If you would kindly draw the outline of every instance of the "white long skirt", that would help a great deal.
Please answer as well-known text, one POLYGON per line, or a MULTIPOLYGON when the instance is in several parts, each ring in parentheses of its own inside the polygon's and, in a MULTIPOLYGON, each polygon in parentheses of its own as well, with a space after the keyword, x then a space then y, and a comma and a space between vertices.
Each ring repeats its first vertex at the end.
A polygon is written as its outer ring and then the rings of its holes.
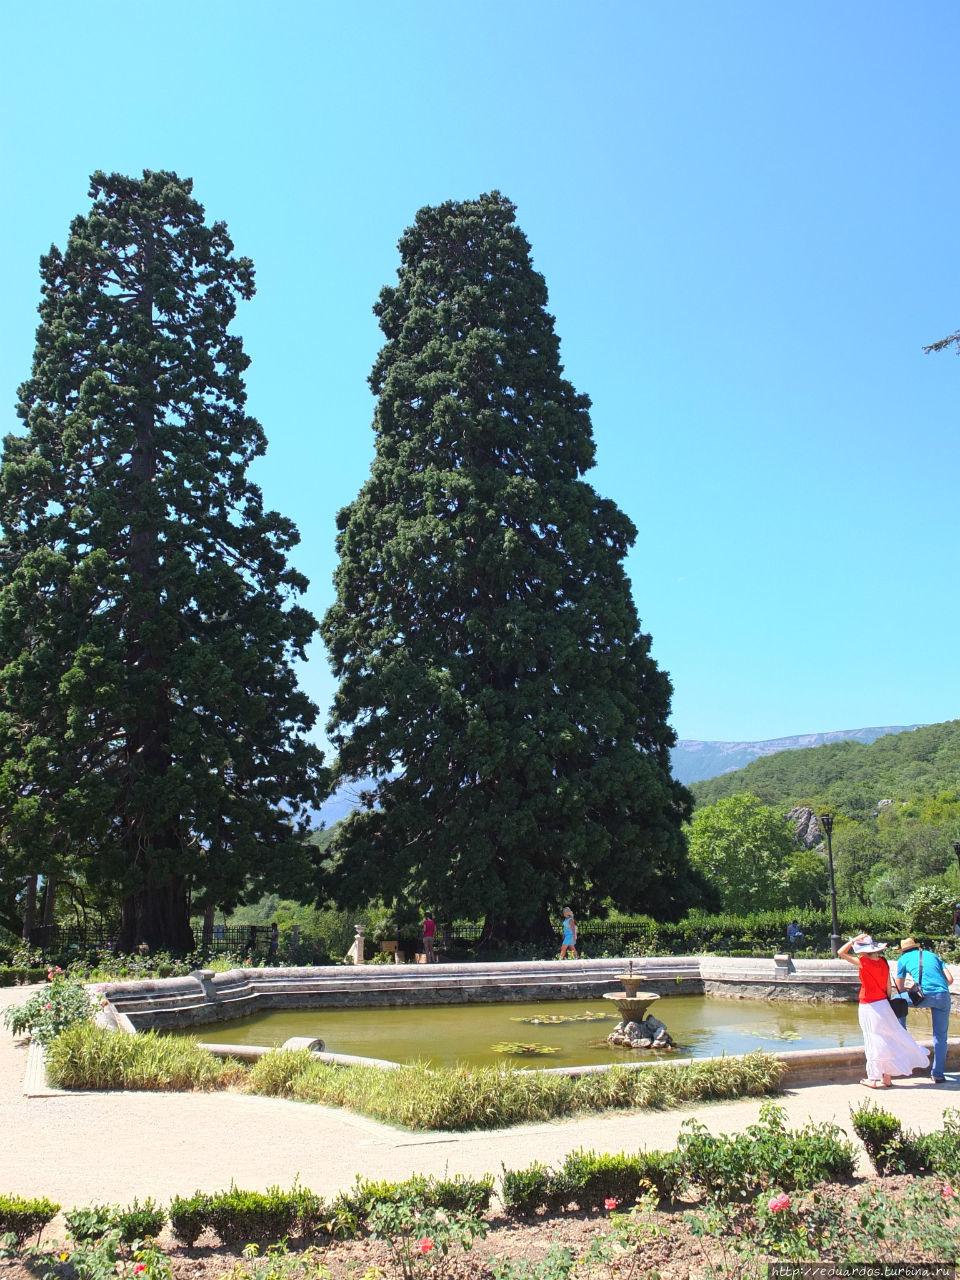
POLYGON ((863 1033, 866 1058, 866 1078, 879 1081, 883 1075, 896 1076, 908 1076, 916 1068, 929 1066, 929 1049, 919 1046, 909 1033, 901 1026, 887 1000, 859 1004, 859 1020, 863 1033))

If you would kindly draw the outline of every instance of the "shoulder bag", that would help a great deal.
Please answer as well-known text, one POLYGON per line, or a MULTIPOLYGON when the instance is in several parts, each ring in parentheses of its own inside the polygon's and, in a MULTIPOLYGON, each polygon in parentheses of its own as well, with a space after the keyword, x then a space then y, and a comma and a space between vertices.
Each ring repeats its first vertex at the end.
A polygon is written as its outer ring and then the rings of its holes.
POLYGON ((898 1019, 905 1016, 909 1007, 909 1003, 905 995, 899 993, 893 996, 887 998, 894 1014, 898 1019))

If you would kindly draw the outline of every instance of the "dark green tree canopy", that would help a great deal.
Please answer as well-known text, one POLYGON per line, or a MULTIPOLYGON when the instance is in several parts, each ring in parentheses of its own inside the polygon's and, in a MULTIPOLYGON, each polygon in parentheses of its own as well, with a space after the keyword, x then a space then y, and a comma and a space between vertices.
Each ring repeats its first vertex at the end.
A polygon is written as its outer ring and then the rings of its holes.
POLYGON ((27 431, 6 437, 0 481, 0 836, 34 871, 80 863, 91 881, 114 885, 123 901, 123 945, 190 946, 186 888, 199 900, 230 904, 248 887, 286 889, 305 871, 296 826, 303 806, 315 801, 322 758, 304 739, 316 710, 298 689, 292 667, 317 626, 295 599, 307 584, 287 561, 298 536, 290 520, 264 508, 260 491, 247 477, 248 465, 266 448, 263 430, 245 411, 243 343, 228 331, 238 303, 255 292, 250 259, 236 257, 224 223, 207 224, 190 182, 167 172, 145 172, 142 179, 96 173, 91 180, 91 212, 73 220, 65 252, 54 248, 41 261, 43 291, 32 376, 20 388, 18 409, 27 431))
POLYGON ((623 907, 676 914, 695 893, 680 829, 689 796, 670 776, 669 680, 650 657, 650 639, 640 629, 622 561, 637 532, 627 516, 580 477, 595 461, 588 400, 564 378, 544 280, 534 269, 511 202, 496 194, 422 210, 402 239, 398 285, 383 290, 375 310, 387 340, 374 366, 376 454, 369 479, 356 501, 339 514, 337 597, 322 626, 339 682, 330 728, 339 751, 338 777, 367 780, 367 806, 342 823, 333 844, 335 893, 357 903, 375 894, 429 901, 452 913, 485 914, 492 935, 542 928, 548 910, 575 899, 580 916, 610 898, 623 907))

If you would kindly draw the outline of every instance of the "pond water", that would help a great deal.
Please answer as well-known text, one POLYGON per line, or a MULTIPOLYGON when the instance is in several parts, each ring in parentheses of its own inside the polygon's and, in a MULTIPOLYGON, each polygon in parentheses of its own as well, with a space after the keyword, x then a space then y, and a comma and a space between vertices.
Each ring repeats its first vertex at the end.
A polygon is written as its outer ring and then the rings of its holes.
MULTIPOLYGON (((508 1063, 536 1067, 564 1066, 746 1053, 760 1048, 769 1051, 857 1046, 862 1043, 856 1004, 801 1004, 686 996, 660 998, 649 1011, 665 1023, 677 1045, 677 1052, 621 1050, 606 1045, 605 1038, 618 1019, 602 998, 583 1001, 423 1006, 399 1008, 272 1011, 192 1030, 188 1033, 208 1042, 277 1045, 294 1036, 321 1037, 327 1051, 407 1062, 423 1060, 435 1065, 508 1063), (496 1052, 493 1044, 537 1042, 560 1050, 545 1057, 496 1052), (522 1019, 578 1018, 589 1012, 601 1020, 535 1024, 522 1019)), ((920 1010, 911 1014, 908 1027, 917 1038, 930 1038, 930 1015, 920 1010)), ((951 1018, 951 1035, 957 1035, 960 1018, 951 1018)))

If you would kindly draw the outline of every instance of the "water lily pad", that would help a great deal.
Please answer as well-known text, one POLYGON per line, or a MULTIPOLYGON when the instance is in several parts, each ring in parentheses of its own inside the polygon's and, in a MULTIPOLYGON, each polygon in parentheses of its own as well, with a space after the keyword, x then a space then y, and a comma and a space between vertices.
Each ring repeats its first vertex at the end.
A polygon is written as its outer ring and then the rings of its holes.
POLYGON ((537 1015, 530 1017, 513 1017, 509 1020, 532 1025, 557 1025, 571 1023, 604 1021, 617 1019, 618 1015, 613 1013, 585 1011, 584 1013, 573 1015, 562 1015, 558 1014, 544 1015, 537 1015))
POLYGON ((560 1047, 550 1046, 536 1042, 527 1043, 515 1042, 501 1042, 490 1047, 493 1052, 521 1056, 544 1056, 557 1054, 563 1051, 560 1047))

